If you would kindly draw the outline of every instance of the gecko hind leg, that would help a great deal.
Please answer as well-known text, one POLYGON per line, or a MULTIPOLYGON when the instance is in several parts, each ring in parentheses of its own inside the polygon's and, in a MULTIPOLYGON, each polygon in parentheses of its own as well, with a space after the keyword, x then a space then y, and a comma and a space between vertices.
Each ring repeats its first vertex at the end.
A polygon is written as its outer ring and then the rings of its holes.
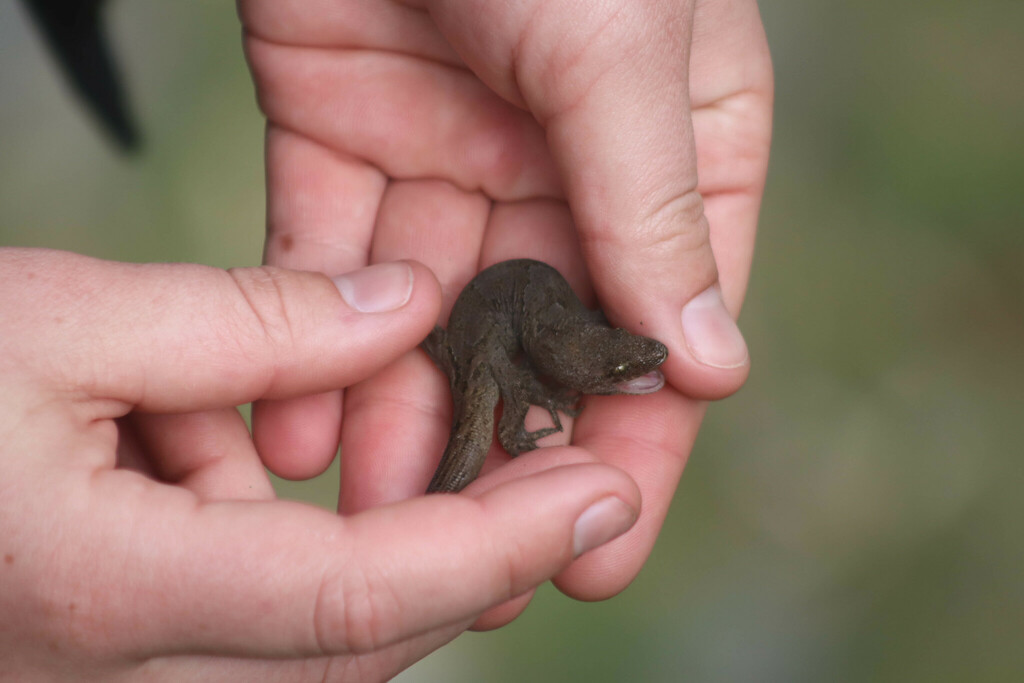
POLYGON ((526 402, 509 403, 503 400, 502 414, 499 422, 498 437, 503 448, 512 456, 538 448, 537 440, 563 430, 560 422, 556 422, 555 426, 547 427, 532 431, 527 431, 525 427, 525 416, 530 404, 526 402))
POLYGON ((506 451, 512 456, 537 448, 539 439, 564 430, 558 411, 564 412, 572 418, 580 411, 575 407, 578 397, 553 392, 537 380, 531 373, 520 368, 516 368, 516 381, 502 383, 502 413, 498 432, 499 440, 506 451), (551 417, 554 426, 527 432, 525 425, 525 418, 530 405, 536 405, 546 409, 551 417))

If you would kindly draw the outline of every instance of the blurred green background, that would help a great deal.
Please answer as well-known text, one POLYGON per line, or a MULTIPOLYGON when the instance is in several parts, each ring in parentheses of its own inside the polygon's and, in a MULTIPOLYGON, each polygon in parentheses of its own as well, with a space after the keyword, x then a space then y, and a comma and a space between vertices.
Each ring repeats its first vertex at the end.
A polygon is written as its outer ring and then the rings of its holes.
MULTIPOLYGON (((1024 80, 1024 4, 1016 0, 845 3, 837 0, 780 0, 761 4, 777 72, 776 135, 757 258, 742 323, 754 356, 753 376, 739 395, 711 409, 661 539, 643 573, 623 595, 604 603, 583 605, 545 588, 520 620, 496 633, 467 635, 400 676, 400 681, 1024 681, 1024 497, 1021 459, 1024 436, 1024 80)), ((0 2, 0 244, 60 247, 107 258, 141 261, 195 261, 221 266, 258 263, 263 231, 262 126, 241 52, 233 3, 114 2, 108 18, 147 146, 136 159, 115 154, 69 96, 16 2, 0 2)), ((329 505, 337 486, 331 473, 314 483, 281 485, 281 494, 329 505)))

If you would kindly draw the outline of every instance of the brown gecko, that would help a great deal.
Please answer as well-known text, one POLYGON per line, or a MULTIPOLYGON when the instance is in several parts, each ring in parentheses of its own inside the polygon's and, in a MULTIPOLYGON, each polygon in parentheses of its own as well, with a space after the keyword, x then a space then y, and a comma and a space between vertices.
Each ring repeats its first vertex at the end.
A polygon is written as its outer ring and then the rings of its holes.
POLYGON ((661 342, 610 326, 601 312, 586 309, 564 278, 553 267, 535 260, 523 259, 498 263, 482 271, 465 287, 453 307, 447 330, 436 327, 421 345, 448 376, 454 405, 450 439, 427 492, 458 492, 477 477, 493 439, 495 406, 503 402, 497 437, 505 450, 512 455, 537 448, 537 439, 563 430, 557 411, 576 416, 580 394, 652 393, 664 385, 664 376, 656 369, 666 360, 668 351, 661 342), (528 433, 523 422, 530 404, 547 408, 554 425, 528 433))

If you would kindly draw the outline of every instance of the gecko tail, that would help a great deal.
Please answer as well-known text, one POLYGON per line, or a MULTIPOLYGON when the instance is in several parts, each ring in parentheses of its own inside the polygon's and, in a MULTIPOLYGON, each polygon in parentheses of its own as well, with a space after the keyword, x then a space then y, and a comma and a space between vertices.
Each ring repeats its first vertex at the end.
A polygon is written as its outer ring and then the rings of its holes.
POLYGON ((458 492, 478 477, 493 441, 495 421, 495 408, 501 394, 486 362, 476 362, 471 366, 464 389, 454 397, 452 421, 448 442, 439 464, 427 489, 427 493, 458 492))
POLYGON ((448 442, 439 464, 425 493, 457 493, 478 477, 489 450, 494 427, 494 411, 477 411, 469 410, 464 406, 456 406, 457 413, 454 417, 451 431, 448 442))
POLYGON ((457 493, 474 480, 479 473, 479 468, 475 471, 467 470, 457 457, 451 457, 447 451, 444 457, 436 470, 426 491, 427 494, 442 493, 457 493))

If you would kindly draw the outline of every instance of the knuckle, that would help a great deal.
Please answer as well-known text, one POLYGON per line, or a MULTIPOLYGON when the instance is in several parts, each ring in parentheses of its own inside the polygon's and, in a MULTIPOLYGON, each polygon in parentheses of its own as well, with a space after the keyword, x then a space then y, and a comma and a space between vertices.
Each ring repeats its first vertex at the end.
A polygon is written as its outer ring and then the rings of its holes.
MULTIPOLYGON (((239 293, 242 303, 239 309, 237 325, 256 334, 270 351, 291 345, 293 341, 293 323, 288 309, 286 291, 286 280, 283 270, 268 266, 232 269, 227 271, 239 293)), ((225 328, 234 332, 232 324, 225 328)))
POLYGON ((709 247, 709 226, 705 214, 703 198, 697 190, 692 189, 675 194, 655 205, 647 211, 640 223, 644 227, 640 235, 642 243, 658 250, 666 249, 679 253, 690 253, 699 252, 709 247))
POLYGON ((339 571, 327 573, 322 580, 314 608, 313 627, 319 648, 326 654, 336 654, 340 651, 356 654, 370 653, 387 644, 392 625, 397 624, 402 612, 399 600, 382 573, 370 573, 353 565, 343 565, 339 571))
POLYGON ((699 283, 701 289, 717 279, 717 264, 711 247, 709 224, 704 211, 704 203, 699 191, 689 189, 653 206, 639 223, 634 249, 638 245, 642 256, 647 262, 685 270, 688 281, 699 283))
POLYGON ((624 250, 645 256, 657 262, 669 262, 707 258, 711 261, 709 225, 705 215, 703 198, 698 191, 692 189, 682 191, 669 197, 643 203, 633 213, 630 229, 624 229, 621 225, 612 222, 596 225, 594 229, 580 233, 581 241, 597 244, 601 243, 611 248, 624 250))
POLYGON ((523 593, 533 587, 535 583, 526 568, 536 562, 534 549, 530 548, 520 539, 516 538, 504 549, 503 558, 506 571, 502 588, 505 599, 510 599, 523 593))
POLYGON ((511 599, 536 586, 538 582, 538 559, 547 553, 536 544, 535 539, 513 533, 495 533, 487 520, 490 516, 486 505, 481 505, 480 501, 469 500, 473 513, 464 515, 464 519, 473 520, 475 524, 474 534, 475 560, 476 565, 492 568, 487 572, 487 591, 495 604, 511 599))

